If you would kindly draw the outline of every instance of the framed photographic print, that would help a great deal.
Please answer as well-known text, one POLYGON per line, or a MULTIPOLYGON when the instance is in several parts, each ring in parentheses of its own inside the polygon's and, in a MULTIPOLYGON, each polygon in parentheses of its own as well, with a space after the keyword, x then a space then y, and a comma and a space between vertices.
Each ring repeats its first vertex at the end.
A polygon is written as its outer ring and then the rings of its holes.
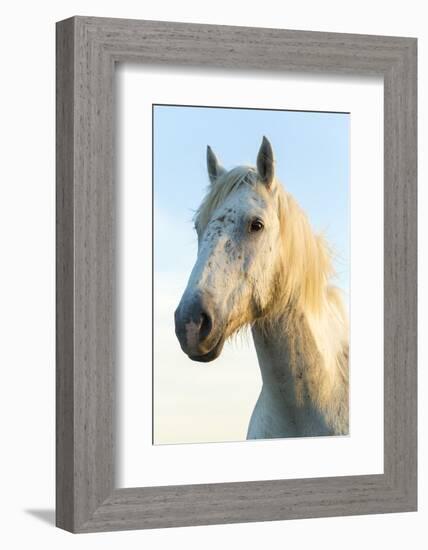
POLYGON ((416 359, 416 39, 81 17, 57 23, 57 525, 73 533, 417 510, 416 359))

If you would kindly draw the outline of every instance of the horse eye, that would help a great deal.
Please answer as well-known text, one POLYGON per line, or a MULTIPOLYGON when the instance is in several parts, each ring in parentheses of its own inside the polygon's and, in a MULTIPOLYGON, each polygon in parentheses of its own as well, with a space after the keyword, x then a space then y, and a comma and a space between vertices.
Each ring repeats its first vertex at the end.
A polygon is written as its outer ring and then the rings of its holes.
POLYGON ((255 219, 251 222, 250 227, 250 231, 253 232, 258 232, 262 230, 263 230, 264 226, 262 221, 259 219, 255 219))

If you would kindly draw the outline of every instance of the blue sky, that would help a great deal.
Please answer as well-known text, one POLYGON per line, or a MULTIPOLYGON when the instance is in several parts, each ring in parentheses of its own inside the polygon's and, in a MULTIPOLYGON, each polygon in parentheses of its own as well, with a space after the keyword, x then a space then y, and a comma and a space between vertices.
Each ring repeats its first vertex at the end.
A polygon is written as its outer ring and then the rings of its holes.
POLYGON ((276 174, 280 181, 297 200, 306 212, 315 230, 324 232, 336 253, 335 267, 338 274, 337 283, 347 293, 349 288, 349 114, 334 113, 188 107, 177 106, 154 106, 154 196, 155 216, 154 220, 155 272, 172 273, 178 269, 190 272, 196 253, 196 236, 193 231, 192 216, 202 199, 208 183, 206 167, 206 145, 210 144, 222 164, 228 169, 240 164, 254 165, 262 137, 266 135, 272 144, 276 159, 276 174))

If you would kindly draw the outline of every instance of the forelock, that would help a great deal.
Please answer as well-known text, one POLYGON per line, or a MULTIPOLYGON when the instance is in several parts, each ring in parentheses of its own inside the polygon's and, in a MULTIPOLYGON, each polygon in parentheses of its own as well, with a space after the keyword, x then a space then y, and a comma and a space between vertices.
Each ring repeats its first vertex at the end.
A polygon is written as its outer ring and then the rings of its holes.
POLYGON ((208 225, 213 213, 230 195, 234 193, 243 185, 251 185, 256 190, 263 185, 259 180, 256 169, 248 166, 238 166, 227 172, 217 179, 217 181, 209 187, 206 195, 195 214, 194 219, 199 229, 203 230, 208 225))

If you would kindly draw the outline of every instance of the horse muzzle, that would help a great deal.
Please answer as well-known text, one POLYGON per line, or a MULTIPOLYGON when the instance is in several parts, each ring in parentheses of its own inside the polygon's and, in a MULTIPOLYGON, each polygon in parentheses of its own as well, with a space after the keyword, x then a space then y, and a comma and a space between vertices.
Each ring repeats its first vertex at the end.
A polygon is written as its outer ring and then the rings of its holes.
POLYGON ((189 299, 184 295, 175 313, 175 332, 182 349, 188 356, 191 360, 202 362, 208 362, 217 358, 221 353, 224 343, 224 339, 223 332, 220 327, 217 318, 212 302, 208 297, 204 297, 200 294, 196 294, 189 299))

